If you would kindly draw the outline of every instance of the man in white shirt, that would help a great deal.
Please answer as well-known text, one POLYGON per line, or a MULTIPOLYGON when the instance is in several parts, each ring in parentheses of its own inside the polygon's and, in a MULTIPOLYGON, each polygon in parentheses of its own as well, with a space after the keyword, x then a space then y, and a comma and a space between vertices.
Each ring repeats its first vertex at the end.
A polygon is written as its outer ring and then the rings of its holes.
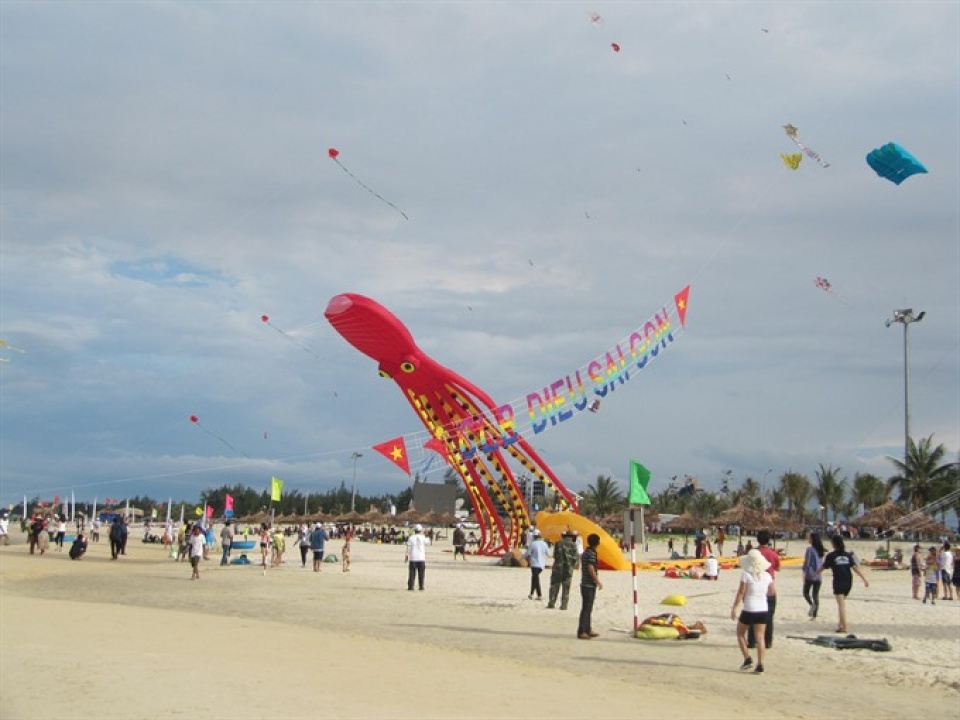
POLYGON ((549 547, 542 537, 540 531, 535 529, 533 533, 532 541, 528 544, 524 557, 528 560, 531 573, 531 581, 529 599, 534 599, 534 594, 538 600, 542 600, 542 593, 540 581, 540 575, 545 568, 549 552, 549 547))
POLYGON ((191 579, 200 579, 199 568, 203 556, 206 543, 206 538, 199 524, 193 526, 192 532, 187 542, 189 549, 189 554, 192 571, 191 579))
POLYGON ((4 545, 9 545, 9 520, 8 516, 5 512, 4 514, 0 515, 0 537, 4 545))
POLYGON ((942 600, 954 600, 953 587, 951 583, 955 570, 955 558, 949 542, 944 541, 941 552, 939 556, 940 572, 943 594, 942 600))
POLYGON ((424 590, 424 583, 426 556, 426 546, 431 543, 423 534, 423 527, 418 523, 414 529, 414 534, 407 540, 406 551, 406 558, 409 567, 408 574, 408 591, 412 591, 414 587, 414 581, 417 580, 420 592, 424 590))

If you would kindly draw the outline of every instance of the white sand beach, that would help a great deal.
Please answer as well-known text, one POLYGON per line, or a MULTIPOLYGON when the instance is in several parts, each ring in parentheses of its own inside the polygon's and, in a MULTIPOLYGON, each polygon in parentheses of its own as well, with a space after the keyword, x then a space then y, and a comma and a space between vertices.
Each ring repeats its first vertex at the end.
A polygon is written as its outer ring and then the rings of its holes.
MULTIPOLYGON (((570 718, 668 717, 727 718, 954 718, 960 705, 960 601, 923 605, 913 600, 907 571, 867 570, 870 588, 857 581, 848 603, 850 632, 862 638, 888 638, 893 651, 834 650, 787 637, 829 635, 836 625, 836 608, 826 580, 820 619, 810 622, 801 592, 800 569, 788 568, 779 575, 775 641, 762 676, 738 671, 740 661, 729 611, 739 574, 723 571, 719 582, 668 579, 653 571, 639 573, 641 617, 671 610, 659 603, 667 594, 684 593, 688 605, 675 610, 687 621, 703 620, 710 632, 696 641, 640 641, 629 636, 633 621, 631 572, 604 572, 592 623, 601 636, 586 642, 575 637, 580 602, 576 583, 568 611, 546 610, 544 601, 528 600, 529 570, 494 566, 487 557, 454 562, 446 540, 429 549, 425 592, 407 592, 403 547, 354 542, 351 573, 326 564, 321 574, 300 567, 299 553, 288 551, 284 566, 263 573, 258 566, 219 567, 215 556, 203 564, 201 581, 191 581, 189 564, 171 561, 161 546, 131 541, 127 555, 111 562, 107 542, 95 543, 83 561, 70 561, 65 552, 32 557, 16 532, 13 545, 0 547, 0 711, 2 719, 57 718, 570 718)), ((664 559, 666 548, 655 545, 642 559, 664 559)), ((862 557, 873 557, 872 543, 855 547, 862 557)), ((802 553, 803 541, 790 542, 790 554, 802 553)), ((341 542, 333 541, 328 550, 338 554, 341 542)))

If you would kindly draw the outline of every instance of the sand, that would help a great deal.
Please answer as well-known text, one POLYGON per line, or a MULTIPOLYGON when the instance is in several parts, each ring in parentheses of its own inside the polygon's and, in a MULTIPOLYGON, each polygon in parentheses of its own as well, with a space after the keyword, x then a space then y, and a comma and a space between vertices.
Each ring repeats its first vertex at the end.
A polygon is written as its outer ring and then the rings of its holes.
MULTIPOLYGON (((870 589, 856 581, 848 606, 850 631, 860 637, 887 638, 894 651, 832 650, 787 637, 830 634, 836 624, 836 604, 826 592, 819 620, 809 621, 798 568, 780 573, 775 642, 762 675, 738 672, 740 657, 729 612, 738 578, 736 572, 723 572, 719 582, 666 579, 656 572, 639 573, 641 616, 667 611, 658 601, 673 593, 685 594, 689 603, 678 612, 686 621, 703 620, 710 631, 698 641, 639 641, 627 634, 633 623, 632 574, 604 572, 593 620, 600 637, 586 642, 575 638, 580 601, 576 584, 569 611, 547 610, 542 602, 528 600, 529 570, 493 566, 485 557, 454 562, 447 540, 429 549, 426 591, 407 592, 403 548, 354 542, 351 573, 328 564, 320 574, 301 568, 298 553, 288 551, 285 564, 264 574, 258 566, 218 567, 216 556, 203 564, 201 580, 191 582, 189 564, 170 561, 161 546, 131 541, 127 555, 111 562, 107 542, 95 543, 84 560, 72 563, 64 552, 31 557, 16 532, 13 545, 0 548, 0 718, 38 718, 511 718, 649 717, 654 718, 955 718, 960 710, 960 601, 924 605, 912 600, 908 571, 869 570, 870 589)), ((666 548, 654 545, 644 559, 663 559, 666 548)), ((873 544, 856 548, 862 557, 873 557, 873 544)), ((801 553, 803 544, 795 540, 789 549, 801 553)), ((340 541, 328 548, 339 554, 340 541)))

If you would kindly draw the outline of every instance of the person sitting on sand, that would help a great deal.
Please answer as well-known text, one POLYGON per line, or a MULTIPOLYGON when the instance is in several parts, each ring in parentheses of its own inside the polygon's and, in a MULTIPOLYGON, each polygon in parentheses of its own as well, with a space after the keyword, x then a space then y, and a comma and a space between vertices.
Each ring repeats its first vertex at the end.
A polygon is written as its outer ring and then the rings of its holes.
POLYGON ((83 532, 78 533, 69 550, 69 556, 71 560, 79 560, 87 550, 87 541, 83 532))
POLYGON ((719 573, 719 563, 715 557, 711 552, 708 556, 704 564, 704 573, 702 578, 706 580, 712 580, 717 581, 719 573))

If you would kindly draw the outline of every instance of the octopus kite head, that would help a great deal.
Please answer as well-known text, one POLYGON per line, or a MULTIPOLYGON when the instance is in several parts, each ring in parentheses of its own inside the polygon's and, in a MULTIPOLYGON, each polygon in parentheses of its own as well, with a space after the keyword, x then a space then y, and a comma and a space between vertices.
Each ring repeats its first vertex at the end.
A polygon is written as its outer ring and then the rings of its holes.
POLYGON ((379 363, 380 375, 403 384, 403 377, 415 374, 426 358, 417 346, 408 329, 387 309, 372 299, 361 295, 348 293, 334 296, 329 302, 324 314, 333 327, 353 346, 379 363))

